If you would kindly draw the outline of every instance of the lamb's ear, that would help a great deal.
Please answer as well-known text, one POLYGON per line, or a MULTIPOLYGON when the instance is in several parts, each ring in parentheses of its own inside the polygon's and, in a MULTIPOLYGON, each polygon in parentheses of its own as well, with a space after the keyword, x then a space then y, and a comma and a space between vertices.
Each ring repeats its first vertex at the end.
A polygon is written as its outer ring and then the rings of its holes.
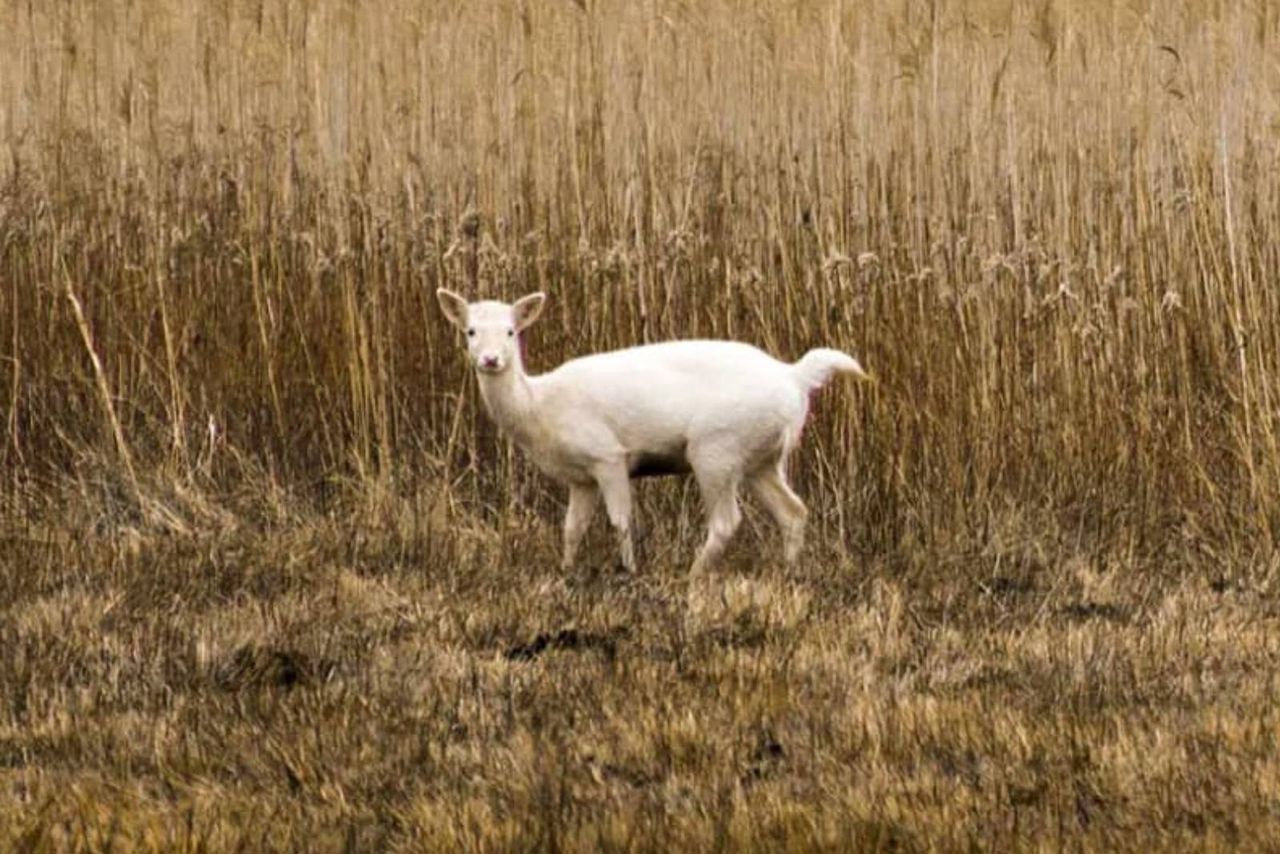
POLYGON ((461 329, 466 327, 467 319, 467 302, 459 295, 445 288, 439 288, 436 292, 437 299, 442 311, 451 324, 461 329))
POLYGON ((545 304, 545 293, 537 292, 521 298, 513 306, 513 316, 515 320, 516 330, 522 331, 532 324, 539 316, 545 304))

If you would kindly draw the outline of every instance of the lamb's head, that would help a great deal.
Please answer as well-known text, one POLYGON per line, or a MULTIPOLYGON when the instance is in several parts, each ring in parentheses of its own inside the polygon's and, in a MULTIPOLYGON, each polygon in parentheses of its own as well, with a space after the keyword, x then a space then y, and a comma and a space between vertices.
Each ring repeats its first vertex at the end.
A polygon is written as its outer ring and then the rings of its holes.
POLYGON ((536 320, 544 305, 545 295, 540 292, 526 296, 511 304, 495 301, 483 301, 471 303, 451 291, 442 288, 437 290, 437 299, 444 314, 449 321, 464 332, 469 356, 477 371, 496 374, 504 372, 519 360, 518 335, 536 320))

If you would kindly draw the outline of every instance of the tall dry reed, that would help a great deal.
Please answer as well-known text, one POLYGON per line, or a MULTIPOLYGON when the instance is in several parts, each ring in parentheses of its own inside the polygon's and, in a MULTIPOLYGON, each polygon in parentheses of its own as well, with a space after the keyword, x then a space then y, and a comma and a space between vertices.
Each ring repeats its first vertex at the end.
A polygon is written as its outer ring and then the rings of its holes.
POLYGON ((1147 550, 1240 532, 1273 537, 1280 477, 1276 440, 1278 181, 1279 79, 1271 57, 1280 11, 1266 4, 936 3, 826 4, 611 2, 428 4, 150 2, 134 4, 12 4, 0 13, 0 155, 4 460, 12 495, 94 459, 123 460, 217 488, 247 459, 303 492, 333 480, 388 484, 441 478, 470 506, 509 506, 511 491, 537 490, 478 415, 454 341, 429 301, 439 284, 477 295, 548 290, 552 311, 528 343, 535 368, 592 350, 675 337, 722 336, 750 340, 786 357, 823 342, 855 351, 882 381, 877 392, 824 397, 800 478, 830 534, 865 547, 973 540, 1017 508, 1076 537, 1147 550), (63 294, 80 294, 84 324, 63 294))

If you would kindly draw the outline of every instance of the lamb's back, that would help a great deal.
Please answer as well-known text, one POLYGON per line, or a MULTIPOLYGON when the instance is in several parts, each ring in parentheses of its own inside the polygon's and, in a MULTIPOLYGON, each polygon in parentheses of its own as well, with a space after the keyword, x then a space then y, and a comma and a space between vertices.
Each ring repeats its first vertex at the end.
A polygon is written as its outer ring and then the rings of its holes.
POLYGON ((795 379, 791 367, 751 345, 738 342, 693 340, 652 344, 577 358, 538 378, 538 384, 552 397, 587 418, 603 417, 619 433, 634 437, 684 435, 695 425, 731 428, 735 422, 754 420, 774 421, 794 418, 803 408, 804 395, 795 379))

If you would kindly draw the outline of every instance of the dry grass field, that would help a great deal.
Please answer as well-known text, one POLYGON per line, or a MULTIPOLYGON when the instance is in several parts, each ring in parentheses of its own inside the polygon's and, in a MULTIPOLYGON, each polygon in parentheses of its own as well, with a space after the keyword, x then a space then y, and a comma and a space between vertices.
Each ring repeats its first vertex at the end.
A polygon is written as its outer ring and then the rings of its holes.
POLYGON ((1109 0, 560 0, 356 3, 345 0, 63 0, 0 5, 0 850, 1087 850, 1275 848, 1280 834, 1280 5, 1268 2, 1109 0), (456 336, 433 304, 439 285, 473 296, 548 291, 549 308, 526 342, 533 371, 591 351, 677 337, 734 337, 790 359, 819 344, 850 350, 878 377, 875 386, 836 383, 820 394, 793 476, 812 511, 805 559, 784 568, 776 533, 755 507, 717 572, 688 578, 702 523, 695 487, 675 479, 640 486, 640 571, 622 577, 600 518, 578 571, 557 569, 563 497, 487 423, 456 336))

